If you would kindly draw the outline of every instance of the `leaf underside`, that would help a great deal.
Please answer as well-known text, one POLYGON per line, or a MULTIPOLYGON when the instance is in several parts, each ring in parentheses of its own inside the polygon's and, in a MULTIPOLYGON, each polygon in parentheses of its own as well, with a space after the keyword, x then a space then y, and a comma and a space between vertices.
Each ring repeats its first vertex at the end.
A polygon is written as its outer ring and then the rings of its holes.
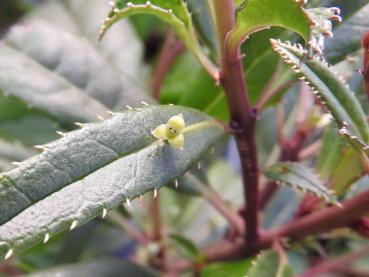
POLYGON ((217 140, 223 132, 223 128, 208 116, 195 110, 178 106, 151 106, 116 114, 102 122, 83 125, 83 128, 65 134, 63 138, 45 145, 42 153, 23 162, 16 168, 3 174, 0 183, 0 250, 0 257, 11 251, 22 251, 47 238, 66 229, 86 222, 126 201, 128 205, 130 200, 150 190, 158 189, 162 185, 168 184, 188 170, 217 140), (180 113, 184 116, 186 127, 184 131, 185 141, 184 150, 176 149, 164 142, 156 139, 150 133, 157 126, 166 122, 172 116, 180 113))
POLYGON ((299 79, 303 80, 313 91, 316 95, 332 114, 340 129, 340 134, 348 138, 353 147, 368 154, 367 144, 369 140, 369 129, 365 114, 362 107, 355 96, 344 82, 342 78, 338 76, 336 72, 329 66, 323 58, 319 56, 315 56, 311 58, 307 58, 307 52, 303 49, 301 45, 293 45, 288 42, 283 43, 277 40, 270 40, 274 49, 282 58, 300 76, 299 79))
POLYGON ((308 192, 313 194, 321 198, 330 203, 337 204, 337 200, 332 191, 328 190, 323 184, 316 174, 311 171, 310 169, 299 163, 291 162, 286 162, 280 163, 274 165, 265 171, 265 175, 270 179, 276 181, 278 184, 287 185, 304 192, 308 192))

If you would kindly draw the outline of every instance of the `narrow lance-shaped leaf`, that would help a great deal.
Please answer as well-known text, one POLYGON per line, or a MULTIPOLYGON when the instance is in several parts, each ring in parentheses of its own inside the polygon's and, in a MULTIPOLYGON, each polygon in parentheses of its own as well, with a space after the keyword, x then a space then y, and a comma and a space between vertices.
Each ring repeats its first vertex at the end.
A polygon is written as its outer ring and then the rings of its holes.
POLYGON ((103 104, 92 98, 60 76, 45 68, 23 53, 5 45, 0 45, 0 90, 4 95, 15 97, 26 103, 30 107, 41 111, 70 129, 75 121, 88 122, 95 121, 97 115, 103 115, 107 109, 103 104))
POLYGON ((304 192, 308 192, 313 194, 323 199, 328 202, 332 203, 337 204, 337 200, 332 191, 328 190, 323 184, 316 174, 311 171, 310 169, 299 163, 291 162, 285 162, 276 164, 269 168, 265 171, 265 175, 270 179, 276 181, 278 184, 287 185, 294 188, 304 192))
POLYGON ((21 251, 43 240, 46 241, 53 235, 68 228, 73 228, 101 214, 105 216, 106 212, 125 201, 128 206, 131 200, 150 190, 154 190, 154 196, 159 187, 173 181, 189 169, 223 133, 223 127, 206 115, 193 109, 176 106, 150 106, 126 111, 102 122, 83 125, 82 129, 64 134, 63 138, 43 146, 43 153, 25 161, 17 168, 3 174, 0 185, 0 255, 8 257, 15 251, 21 251), (177 114, 183 114, 185 126, 181 133, 184 137, 183 151, 165 142, 154 137, 151 132, 177 114))
POLYGON ((150 1, 140 0, 133 0, 129 2, 121 0, 117 0, 114 4, 112 9, 107 18, 103 22, 100 34, 100 41, 110 27, 114 25, 117 22, 126 17, 138 14, 148 14, 156 16, 174 27, 180 37, 188 48, 196 57, 200 62, 209 72, 214 78, 217 78, 217 69, 211 61, 207 57, 202 50, 195 31, 190 13, 185 2, 182 0, 173 0, 169 1, 165 0, 154 0, 150 1))
POLYGON ((229 44, 232 49, 236 49, 242 42, 247 39, 249 35, 257 31, 274 26, 284 27, 300 34, 307 43, 310 39, 310 26, 312 23, 308 16, 303 9, 298 1, 292 0, 246 0, 248 1, 243 1, 244 5, 241 5, 240 9, 237 14, 236 25, 229 36, 229 44))
POLYGON ((326 62, 322 57, 315 56, 311 58, 307 58, 307 51, 300 45, 293 45, 288 42, 284 43, 272 39, 271 42, 274 49, 282 58, 286 63, 290 64, 293 70, 300 76, 299 78, 305 82, 322 101, 331 113, 336 122, 341 129, 340 134, 346 136, 355 148, 368 152, 366 145, 369 141, 369 129, 365 114, 360 104, 355 96, 350 90, 348 86, 334 71, 326 62))

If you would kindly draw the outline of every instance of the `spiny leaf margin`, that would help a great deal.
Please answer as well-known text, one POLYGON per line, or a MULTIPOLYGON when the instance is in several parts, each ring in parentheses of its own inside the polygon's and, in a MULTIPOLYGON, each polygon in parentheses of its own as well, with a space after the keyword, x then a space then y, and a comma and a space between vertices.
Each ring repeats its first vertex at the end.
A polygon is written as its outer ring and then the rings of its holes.
POLYGON ((324 199, 326 202, 335 204, 339 205, 333 191, 330 190, 325 187, 319 177, 310 169, 306 167, 300 163, 294 162, 284 162, 282 163, 278 163, 265 170, 265 174, 269 179, 273 180, 278 184, 283 185, 287 185, 295 189, 299 190, 303 192, 308 192, 315 195, 320 198, 324 199))
POLYGON ((369 140, 369 128, 364 111, 354 94, 350 90, 348 86, 344 81, 324 59, 322 56, 314 56, 311 58, 307 58, 307 51, 301 45, 288 42, 282 42, 279 40, 271 39, 271 43, 273 48, 281 57, 300 77, 298 78, 312 89, 313 93, 318 97, 331 113, 336 122, 341 129, 340 134, 348 138, 350 142, 356 149, 360 148, 361 151, 368 152, 369 147, 367 147, 369 140))

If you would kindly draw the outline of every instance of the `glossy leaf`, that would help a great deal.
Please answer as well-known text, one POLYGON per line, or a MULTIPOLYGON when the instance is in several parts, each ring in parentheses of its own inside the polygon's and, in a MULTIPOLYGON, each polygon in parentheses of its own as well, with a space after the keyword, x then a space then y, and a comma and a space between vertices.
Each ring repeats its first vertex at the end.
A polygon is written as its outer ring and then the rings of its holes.
POLYGON ((306 167, 299 163, 291 162, 285 162, 283 163, 279 163, 274 165, 265 171, 265 175, 270 179, 275 181, 280 184, 290 186, 298 190, 311 193, 323 199, 328 202, 333 203, 337 203, 336 197, 326 188, 316 174, 306 167))
POLYGON ((301 35, 307 43, 310 38, 310 25, 311 23, 309 18, 297 1, 293 0, 247 0, 237 14, 237 18, 236 25, 230 34, 229 41, 231 48, 235 48, 240 45, 243 41, 247 39, 249 35, 257 31, 274 26, 284 27, 301 35))
POLYGON ((150 1, 140 0, 134 0, 127 3, 125 1, 118 0, 115 3, 110 13, 103 22, 100 34, 100 40, 113 25, 126 17, 138 14, 148 14, 156 16, 174 27, 180 37, 188 48, 196 57, 205 68, 209 70, 210 73, 216 78, 217 70, 210 60, 206 56, 202 50, 195 31, 190 13, 185 2, 181 0, 165 1, 167 0, 154 0, 150 1))
POLYGON ((33 277, 71 277, 75 276, 84 277, 88 277, 95 276, 93 277, 124 276, 149 277, 159 276, 155 272, 147 268, 142 267, 133 263, 129 261, 124 261, 116 259, 101 259, 96 261, 77 263, 79 264, 70 264, 64 265, 47 270, 34 273, 26 276, 33 277))
POLYGON ((369 127, 363 109, 354 94, 352 93, 347 85, 321 57, 314 57, 310 59, 306 59, 306 51, 299 45, 291 45, 289 42, 285 43, 275 40, 271 40, 274 50, 278 52, 284 61, 289 64, 296 73, 301 76, 300 79, 310 86, 314 93, 320 98, 322 103, 329 109, 339 127, 341 135, 345 135, 355 148, 362 148, 365 152, 366 143, 369 143, 369 127))
POLYGON ((21 251, 63 230, 75 227, 118 205, 126 200, 128 206, 130 200, 150 190, 155 190, 179 177, 197 161, 222 134, 223 128, 211 118, 193 109, 176 106, 151 106, 144 108, 126 111, 102 122, 83 125, 82 129, 64 134, 63 138, 42 146, 44 150, 41 154, 24 161, 16 169, 2 174, 0 185, 0 254, 3 256, 11 250, 21 251), (153 137, 150 132, 161 124, 167 122, 170 117, 183 113, 186 126, 183 132, 185 139, 184 150, 176 149, 164 142, 153 137))

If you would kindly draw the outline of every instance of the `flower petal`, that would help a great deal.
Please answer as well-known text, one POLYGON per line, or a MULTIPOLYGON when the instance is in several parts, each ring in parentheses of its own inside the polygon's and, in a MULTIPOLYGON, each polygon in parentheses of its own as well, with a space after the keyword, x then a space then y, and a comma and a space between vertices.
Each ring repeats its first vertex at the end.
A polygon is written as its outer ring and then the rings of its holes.
POLYGON ((159 139, 163 139, 164 140, 168 139, 167 134, 167 126, 166 124, 162 124, 160 125, 154 129, 151 133, 153 136, 159 139))
POLYGON ((168 139, 169 144, 173 147, 176 148, 183 149, 184 143, 184 135, 182 134, 178 134, 176 137, 168 139))
POLYGON ((183 129, 185 126, 185 122, 182 114, 177 114, 179 115, 173 116, 169 119, 167 123, 168 127, 171 127, 179 131, 183 129))

